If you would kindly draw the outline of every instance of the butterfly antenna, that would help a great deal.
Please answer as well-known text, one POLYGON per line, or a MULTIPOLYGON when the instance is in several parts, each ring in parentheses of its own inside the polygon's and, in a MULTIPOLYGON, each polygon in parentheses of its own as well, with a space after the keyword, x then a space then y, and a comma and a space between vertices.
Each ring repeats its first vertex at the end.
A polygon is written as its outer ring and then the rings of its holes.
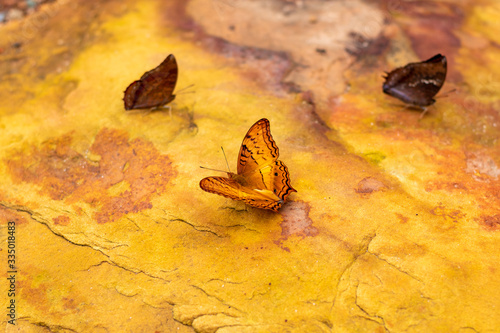
MULTIPOLYGON (((194 84, 191 84, 177 91, 176 94, 177 95, 186 90, 194 86, 194 84)), ((194 91, 189 91, 191 92, 183 92, 186 93, 194 93, 194 91)))
POLYGON ((443 94, 441 94, 438 96, 435 97, 438 98, 446 97, 451 93, 455 92, 458 89, 453 88, 455 89, 452 89, 443 94))
MULTIPOLYGON (((205 167, 201 166, 199 167, 203 169, 219 172, 222 172, 227 173, 227 171, 215 169, 205 167)), ((225 159, 226 161, 227 167, 230 173, 230 170, 227 160, 223 147, 221 146, 222 151, 225 159)))
POLYGON ((231 172, 229 166, 225 153, 223 148, 221 145, 221 149, 223 153, 226 163, 227 167, 229 172, 231 172))
POLYGON ((222 170, 214 169, 201 166, 200 167, 200 168, 212 171, 227 173, 226 171, 222 170))

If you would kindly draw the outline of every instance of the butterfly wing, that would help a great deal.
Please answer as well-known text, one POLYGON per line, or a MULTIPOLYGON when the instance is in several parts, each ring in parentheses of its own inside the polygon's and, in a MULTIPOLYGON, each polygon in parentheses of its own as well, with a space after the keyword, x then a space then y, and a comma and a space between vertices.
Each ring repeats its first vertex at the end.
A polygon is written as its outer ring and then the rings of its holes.
POLYGON ((229 178, 219 177, 210 177, 202 179, 200 183, 200 187, 207 192, 218 194, 232 199, 242 201, 254 207, 276 211, 279 209, 291 192, 297 192, 291 187, 288 170, 284 163, 278 160, 279 152, 278 148, 271 135, 269 121, 266 119, 261 119, 254 124, 250 129, 243 140, 239 155, 238 161, 237 174, 228 173, 229 178))
POLYGON ((223 196, 235 200, 242 201, 251 206, 263 209, 269 209, 274 211, 278 211, 284 201, 280 199, 270 191, 264 190, 253 189, 242 185, 233 179, 232 178, 218 177, 208 177, 200 180, 200 187, 205 191, 223 196))
POLYGON ((386 79, 383 85, 383 92, 397 98, 406 103, 419 106, 427 106, 432 104, 436 101, 433 98, 439 91, 443 85, 446 77, 447 69, 447 64, 446 57, 439 54, 423 62, 417 63, 411 63, 401 68, 396 69, 387 74, 386 79))
POLYGON ((177 80, 178 74, 178 67, 175 57, 171 54, 157 67, 143 74, 140 80, 135 81, 127 87, 124 97, 125 110, 150 108, 164 105, 172 101, 176 97, 173 94, 177 80))
POLYGON ((288 169, 283 162, 278 160, 274 162, 273 170, 272 174, 273 178, 273 190, 274 194, 280 198, 284 203, 291 192, 298 192, 293 188, 292 188, 289 174, 288 169))
POLYGON ((268 119, 261 119, 254 124, 249 130, 243 140, 240 150, 238 160, 237 171, 238 175, 251 174, 267 165, 271 164, 279 157, 279 150, 270 133, 270 125, 268 119))

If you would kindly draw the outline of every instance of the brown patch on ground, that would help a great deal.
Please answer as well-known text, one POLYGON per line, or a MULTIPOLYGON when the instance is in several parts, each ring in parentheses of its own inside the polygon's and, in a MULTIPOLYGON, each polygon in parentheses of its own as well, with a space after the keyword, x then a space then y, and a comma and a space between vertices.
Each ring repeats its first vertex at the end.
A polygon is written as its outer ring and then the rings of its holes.
POLYGON ((355 32, 351 32, 349 36, 352 40, 349 46, 346 47, 346 52, 355 57, 357 61, 363 60, 364 65, 369 66, 375 66, 380 60, 380 55, 384 53, 388 48, 390 44, 390 41, 388 37, 382 34, 381 34, 376 38, 368 38, 362 34, 355 32))
POLYGON ((463 218, 467 215, 459 210, 451 209, 446 208, 444 205, 440 204, 439 205, 431 209, 430 212, 433 215, 442 217, 446 222, 450 222, 457 223, 463 218))
POLYGON ((7 222, 15 222, 17 226, 18 225, 27 223, 27 220, 19 213, 13 210, 5 208, 0 206, 0 224, 7 224, 7 222))
POLYGON ((243 75, 247 80, 256 82, 268 91, 280 92, 284 90, 295 92, 301 90, 291 83, 285 83, 283 82, 292 65, 292 62, 285 52, 274 51, 253 47, 237 45, 228 42, 223 39, 207 35, 200 32, 197 38, 210 53, 217 53, 223 56, 234 60, 243 73, 243 75))
MULTIPOLYGON (((186 6, 189 2, 181 1, 167 3, 162 3, 161 11, 165 14, 165 21, 184 31, 184 37, 194 40, 199 44, 206 48, 210 53, 216 53, 233 60, 242 71, 246 79, 257 82, 268 91, 281 93, 285 90, 292 90, 296 87, 284 85, 283 80, 290 70, 292 62, 289 56, 284 52, 276 51, 255 47, 232 43, 222 38, 207 34, 201 25, 194 21, 186 12, 186 6)), ((234 29, 234 27, 228 26, 227 29, 234 29)), ((207 6, 218 6, 215 4, 211 4, 207 6)))
POLYGON ((363 179, 358 183, 358 187, 354 190, 359 194, 369 194, 376 191, 386 188, 386 186, 380 181, 374 178, 370 177, 367 177, 363 179))
POLYGON ((74 313, 78 311, 80 306, 79 302, 77 301, 73 298, 63 297, 62 300, 62 304, 65 311, 66 312, 74 313))
MULTIPOLYGON (((405 33, 411 40, 412 48, 421 60, 427 59, 438 53, 446 55, 449 69, 455 67, 454 59, 454 55, 457 54, 461 44, 460 40, 454 32, 458 30, 463 23, 465 15, 463 10, 459 5, 449 2, 415 1, 399 1, 385 0, 381 6, 387 10, 388 16, 397 21, 405 33)), ((458 81, 462 78, 459 72, 453 71, 448 71, 447 80, 458 81)))
POLYGON ((309 217, 310 207, 307 203, 301 202, 290 202, 281 209, 281 213, 283 217, 283 221, 281 224, 282 231, 280 239, 274 242, 279 245, 291 236, 294 235, 305 237, 312 237, 316 236, 320 233, 316 227, 312 226, 313 222, 309 217))
POLYGON ((478 223, 484 227, 486 229, 490 231, 495 231, 500 230, 500 214, 496 214, 498 215, 488 216, 484 216, 484 215, 479 219, 477 219, 478 223))
POLYGON ((75 191, 81 184, 82 180, 89 174, 99 174, 99 167, 90 163, 84 157, 71 148, 72 138, 70 133, 61 137, 49 140, 43 143, 41 147, 32 147, 29 152, 21 151, 15 151, 11 153, 12 158, 6 161, 9 169, 15 181, 20 181, 37 184, 43 186, 41 193, 47 195, 54 200, 61 200, 75 191))
POLYGON ((70 221, 70 218, 68 216, 60 215, 60 216, 53 218, 54 224, 56 225, 60 225, 65 226, 69 225, 70 221))
POLYGON ((151 142, 138 138, 129 141, 127 132, 109 129, 103 129, 98 133, 93 144, 90 148, 90 152, 100 156, 99 161, 95 162, 74 150, 71 145, 72 139, 70 134, 47 141, 39 147, 33 146, 27 151, 13 151, 10 157, 5 160, 14 181, 31 183, 41 186, 40 194, 46 195, 55 200, 64 200, 67 205, 82 201, 100 209, 93 217, 99 223, 112 222, 129 213, 135 213, 152 207, 151 200, 153 196, 164 193, 171 178, 175 177, 176 173, 168 156, 160 154, 151 142))
POLYGON ((467 165, 466 172, 473 175, 473 178, 479 181, 487 181, 490 177, 496 181, 500 175, 500 168, 496 164, 494 160, 489 156, 481 152, 466 152, 467 160, 467 165))
POLYGON ((409 221, 409 218, 405 216, 400 213, 395 213, 395 215, 399 218, 400 222, 400 223, 405 224, 409 221))
POLYGON ((443 190, 458 194, 464 191, 473 196, 481 209, 486 210, 493 214, 498 211, 498 207, 500 207, 500 176, 500 171, 494 158, 495 154, 494 149, 490 150, 484 148, 480 149, 472 145, 462 150, 455 151, 447 149, 438 149, 436 145, 434 149, 437 154, 433 158, 434 162, 439 168, 433 180, 428 180, 425 186, 426 191, 443 190))
MULTIPOLYGON (((39 283, 35 282, 34 276, 25 275, 25 279, 20 279, 16 281, 17 287, 19 291, 19 297, 29 304, 26 304, 32 306, 42 313, 48 313, 55 314, 50 307, 51 307, 50 303, 48 299, 49 295, 49 288, 48 284, 43 282, 39 283)), ((30 272, 25 266, 23 271, 30 272)))
POLYGON ((321 106, 332 96, 336 96, 346 90, 346 83, 341 79, 343 71, 350 65, 352 59, 345 50, 347 44, 352 42, 352 34, 362 37, 363 41, 375 41, 366 45, 362 42, 354 45, 351 51, 366 54, 381 52, 386 46, 383 37, 378 39, 384 25, 382 14, 360 0, 348 5, 342 2, 328 1, 309 2, 294 6, 287 2, 276 0, 267 2, 251 1, 247 2, 219 0, 213 1, 208 6, 201 0, 186 1, 186 7, 174 9, 180 15, 187 15, 190 19, 177 18, 178 25, 190 28, 191 36, 200 41, 201 31, 207 36, 214 36, 230 43, 232 49, 244 45, 252 50, 273 50, 264 52, 278 55, 283 51, 290 57, 285 61, 265 61, 249 58, 248 65, 244 60, 243 67, 254 66, 256 74, 273 73, 267 76, 272 81, 259 81, 267 90, 281 94, 283 89, 292 92, 314 90, 318 102, 321 106), (282 82, 282 89, 269 89, 282 82), (366 24, 353 24, 353 22, 363 22, 366 24), (257 22, 254 17, 260 17, 257 22))

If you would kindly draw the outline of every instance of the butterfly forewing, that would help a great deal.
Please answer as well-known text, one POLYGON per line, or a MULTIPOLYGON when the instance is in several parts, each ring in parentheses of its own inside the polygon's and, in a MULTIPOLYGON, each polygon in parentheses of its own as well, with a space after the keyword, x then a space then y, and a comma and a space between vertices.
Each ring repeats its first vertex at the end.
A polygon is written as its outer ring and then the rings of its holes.
POLYGON ((439 54, 425 61, 417 63, 410 63, 403 67, 394 70, 387 74, 386 79, 383 85, 383 92, 397 98, 404 102, 409 104, 424 107, 432 104, 436 101, 433 98, 439 91, 443 85, 446 77, 447 67, 446 57, 439 54))
POLYGON ((175 57, 171 54, 157 67, 143 74, 140 80, 135 81, 127 87, 124 97, 125 110, 150 108, 164 105, 169 103, 175 98, 174 91, 178 76, 178 67, 175 57))
POLYGON ((270 125, 268 119, 261 119, 254 124, 249 130, 243 140, 240 150, 238 159, 237 172, 239 174, 249 174, 266 165, 269 165, 277 159, 279 155, 279 150, 270 133, 270 125))

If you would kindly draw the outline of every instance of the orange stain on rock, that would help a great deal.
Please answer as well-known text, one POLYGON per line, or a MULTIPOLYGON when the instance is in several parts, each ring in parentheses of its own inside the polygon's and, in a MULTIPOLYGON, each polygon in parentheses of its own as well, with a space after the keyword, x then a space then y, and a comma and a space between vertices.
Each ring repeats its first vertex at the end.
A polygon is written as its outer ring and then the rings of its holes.
POLYGON ((374 192, 387 188, 386 187, 381 181, 371 177, 367 177, 363 179, 358 183, 358 187, 354 190, 359 194, 370 194, 374 192))
MULTIPOLYGON (((458 53, 461 43, 455 32, 463 24, 465 17, 465 13, 457 4, 442 2, 420 1, 395 1, 387 0, 381 5, 387 9, 392 19, 396 21, 403 29, 410 39, 413 49, 421 59, 426 59, 437 53, 441 53, 447 56, 449 64, 449 68, 454 68, 454 55, 458 53)), ((448 78, 455 82, 461 78, 460 73, 452 70, 448 75, 448 78)))
POLYGON ((97 135, 93 144, 90 148, 90 153, 101 156, 98 161, 93 161, 73 149, 71 134, 49 140, 38 147, 34 146, 26 151, 13 151, 6 162, 14 181, 31 183, 41 186, 40 194, 48 196, 54 200, 63 200, 68 204, 84 202, 98 208, 93 218, 99 223, 105 223, 114 221, 129 213, 135 213, 152 207, 151 201, 152 197, 164 193, 170 180, 175 177, 176 173, 168 156, 160 153, 151 142, 138 138, 130 140, 127 133, 119 130, 103 129, 97 135), (112 187, 121 183, 118 189, 112 187))
POLYGON ((27 220, 21 214, 14 211, 6 208, 0 207, 0 224, 7 224, 7 222, 15 222, 17 226, 18 225, 27 223, 27 220))
POLYGON ((409 220, 409 218, 400 213, 395 213, 395 214, 399 219, 401 224, 406 224, 409 220))
POLYGON ((427 192, 439 190, 450 192, 454 195, 459 195, 463 193, 473 196, 481 209, 488 214, 496 215, 495 214, 500 206, 500 177, 498 163, 495 159, 490 156, 495 156, 494 149, 479 148, 471 145, 472 146, 454 151, 442 149, 434 148, 437 156, 434 158, 434 162, 438 168, 434 179, 426 182, 425 187, 427 192))
POLYGON ((70 221, 70 218, 68 216, 60 215, 60 216, 53 218, 54 224, 56 225, 60 225, 65 226, 69 225, 70 221))
POLYGON ((285 250, 289 252, 288 248, 282 246, 283 241, 287 240, 290 236, 295 235, 303 237, 313 237, 319 235, 319 230, 313 226, 313 222, 309 216, 310 207, 307 203, 301 202, 290 202, 281 209, 280 211, 283 217, 283 221, 281 225, 282 230, 281 237, 277 240, 273 242, 285 250))
POLYGON ((430 212, 433 215, 442 217, 445 221, 450 222, 457 223, 461 220, 467 215, 459 210, 448 209, 440 203, 439 205, 431 209, 430 212))
POLYGON ((490 231, 495 231, 500 230, 500 214, 496 214, 498 215, 488 216, 481 216, 481 217, 478 221, 484 228, 490 231))
MULTIPOLYGON (((20 296, 27 305, 26 307, 31 306, 35 308, 42 313, 53 313, 50 308, 49 295, 49 291, 50 287, 45 283, 34 283, 34 276, 26 276, 26 279, 16 281, 20 296)), ((23 268, 27 271, 27 266, 23 268)))
POLYGON ((66 312, 74 313, 78 312, 79 308, 80 308, 79 303, 79 302, 72 298, 64 297, 62 299, 62 304, 66 312))

